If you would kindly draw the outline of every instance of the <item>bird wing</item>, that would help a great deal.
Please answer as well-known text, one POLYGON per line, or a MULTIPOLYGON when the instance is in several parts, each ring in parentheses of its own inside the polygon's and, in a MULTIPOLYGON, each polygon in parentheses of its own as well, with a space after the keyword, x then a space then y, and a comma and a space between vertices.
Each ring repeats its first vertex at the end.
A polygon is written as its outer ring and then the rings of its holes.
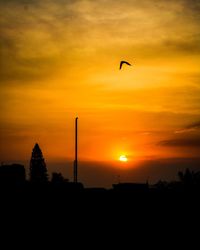
POLYGON ((120 63, 120 70, 122 68, 123 62, 122 60, 120 63))
POLYGON ((122 66, 124 63, 130 66, 132 65, 126 61, 121 61, 120 64, 120 68, 121 70, 122 66))
POLYGON ((131 66, 131 64, 125 61, 124 63, 125 63, 130 66, 131 66))

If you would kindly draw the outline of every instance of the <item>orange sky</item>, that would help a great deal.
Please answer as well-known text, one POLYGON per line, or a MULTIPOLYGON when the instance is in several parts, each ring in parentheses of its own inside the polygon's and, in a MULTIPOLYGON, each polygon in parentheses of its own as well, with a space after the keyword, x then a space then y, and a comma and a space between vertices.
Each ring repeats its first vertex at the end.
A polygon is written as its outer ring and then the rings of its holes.
POLYGON ((29 159, 35 142, 39 143, 47 160, 53 160, 74 159, 74 117, 79 116, 79 154, 80 160, 102 161, 116 161, 122 153, 129 157, 129 164, 150 159, 181 157, 199 157, 200 141, 200 34, 199 28, 200 22, 200 1, 179 0, 175 1, 159 0, 150 1, 144 0, 139 1, 133 0, 99 0, 95 1, 85 0, 65 0, 27 1, 18 0, 6 1, 0 0, 1 11, 0 32, 1 40, 0 61, 0 161, 20 161, 29 159), (119 60, 126 60, 133 64, 133 67, 126 66, 119 72, 119 60))

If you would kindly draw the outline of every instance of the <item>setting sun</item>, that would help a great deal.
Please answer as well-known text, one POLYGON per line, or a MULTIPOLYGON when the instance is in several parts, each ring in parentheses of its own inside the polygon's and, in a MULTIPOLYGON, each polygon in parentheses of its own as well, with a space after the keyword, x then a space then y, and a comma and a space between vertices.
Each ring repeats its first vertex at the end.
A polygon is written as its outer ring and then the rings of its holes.
POLYGON ((121 155, 119 158, 119 160, 123 162, 127 162, 128 160, 126 156, 125 155, 121 155))

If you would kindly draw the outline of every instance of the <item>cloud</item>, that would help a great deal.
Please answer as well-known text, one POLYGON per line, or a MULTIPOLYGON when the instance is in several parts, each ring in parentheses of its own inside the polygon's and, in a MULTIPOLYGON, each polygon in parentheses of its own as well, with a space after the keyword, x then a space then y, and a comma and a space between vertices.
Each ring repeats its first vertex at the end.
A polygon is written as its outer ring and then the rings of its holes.
POLYGON ((198 121, 194 123, 186 127, 186 128, 191 129, 191 128, 196 129, 200 129, 200 121, 198 121))
POLYGON ((166 140, 161 141, 157 144, 161 146, 174 147, 199 148, 200 146, 200 121, 196 121, 188 125, 181 129, 175 131, 174 133, 176 134, 174 137, 167 140, 166 140))
POLYGON ((21 83, 43 78, 52 75, 62 65, 64 61, 69 61, 73 50, 79 42, 74 42, 71 38, 72 23, 72 19, 76 20, 76 16, 75 11, 69 9, 76 1, 67 0, 66 2, 60 0, 58 4, 54 4, 53 1, 45 1, 41 3, 40 1, 27 1, 17 0, 4 1, 0 0, 0 7, 2 11, 0 25, 1 29, 0 38, 1 49, 0 50, 0 82, 5 83, 12 81, 17 81, 21 83), (25 6, 29 6, 26 9, 25 6))
POLYGON ((193 137, 189 138, 182 138, 174 139, 164 140, 160 142, 159 143, 160 146, 175 147, 200 147, 200 137, 193 137))
POLYGON ((176 134, 186 133, 195 131, 200 130, 200 121, 196 121, 198 122, 195 122, 189 125, 182 129, 178 130, 175 131, 176 134))
POLYGON ((164 48, 169 50, 170 51, 176 51, 180 53, 181 52, 187 54, 191 54, 189 55, 196 53, 200 53, 200 34, 196 35, 191 35, 185 36, 185 40, 179 39, 180 38, 174 39, 168 39, 164 40, 162 45, 163 45, 164 48))
POLYGON ((188 1, 184 0, 172 1, 163 0, 161 1, 150 1, 144 0, 140 1, 130 0, 119 1, 113 0, 84 1, 76 0, 60 0, 56 1, 50 0, 43 1, 35 0, 0 0, 1 16, 1 29, 0 80, 3 82, 8 82, 13 80, 24 81, 41 78, 54 73, 63 63, 81 55, 89 55, 92 51, 95 53, 101 53, 102 48, 114 54, 118 54, 120 49, 124 51, 126 46, 127 54, 133 53, 130 51, 142 51, 148 55, 152 52, 152 56, 175 54, 174 52, 195 54, 200 52, 199 25, 199 1, 188 1))

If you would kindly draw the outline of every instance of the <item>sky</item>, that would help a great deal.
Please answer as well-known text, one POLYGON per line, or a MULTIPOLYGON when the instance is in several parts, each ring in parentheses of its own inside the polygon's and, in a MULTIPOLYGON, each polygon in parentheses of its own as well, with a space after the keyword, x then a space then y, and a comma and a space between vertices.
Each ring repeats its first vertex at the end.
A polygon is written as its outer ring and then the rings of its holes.
MULTIPOLYGON (((165 176, 166 160, 173 166, 180 159, 178 166, 184 166, 189 161, 190 167, 196 167, 200 162, 195 160, 199 157, 200 147, 200 5, 200 0, 98 0, 94 1, 90 0, 0 0, 0 162, 22 162, 30 160, 32 148, 37 141, 40 145, 46 160, 53 171, 58 169, 58 162, 63 164, 61 171, 74 159, 74 118, 79 116, 79 160, 93 166, 93 183, 103 184, 111 171, 122 171, 124 176, 138 180, 128 173, 137 168, 143 178, 151 177, 155 179, 155 171, 148 172, 148 176, 141 166, 151 163, 165 176), (122 59, 132 63, 131 67, 126 65, 119 71, 119 64, 122 59), (125 155, 129 160, 123 163, 118 161, 120 155, 125 155), (103 173, 100 182, 98 179, 97 168, 103 173)), ((84 163, 82 177, 86 183, 89 170, 84 172, 84 163)))

